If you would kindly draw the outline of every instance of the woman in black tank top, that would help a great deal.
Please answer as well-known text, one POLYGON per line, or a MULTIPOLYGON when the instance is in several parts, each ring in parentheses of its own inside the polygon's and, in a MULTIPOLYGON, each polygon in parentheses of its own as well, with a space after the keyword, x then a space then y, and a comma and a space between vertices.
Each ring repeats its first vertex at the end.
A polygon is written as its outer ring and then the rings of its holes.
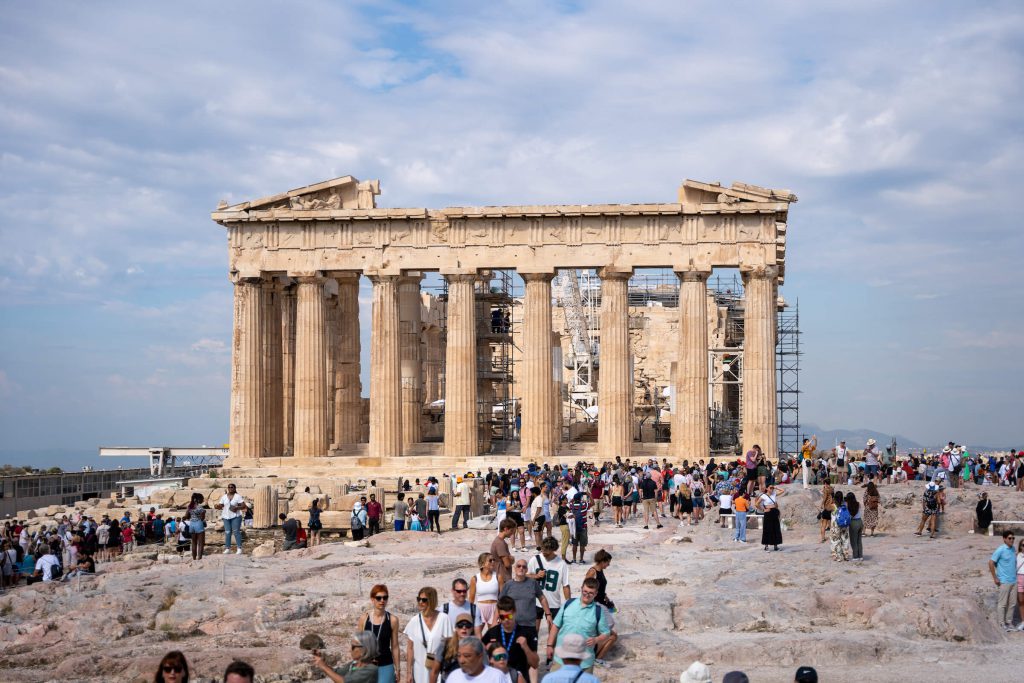
POLYGON ((378 668, 378 683, 396 683, 400 676, 393 649, 396 645, 398 629, 398 619, 385 609, 389 596, 387 587, 381 584, 373 586, 370 592, 372 609, 363 614, 361 626, 361 630, 370 632, 377 642, 378 654, 373 662, 378 668))

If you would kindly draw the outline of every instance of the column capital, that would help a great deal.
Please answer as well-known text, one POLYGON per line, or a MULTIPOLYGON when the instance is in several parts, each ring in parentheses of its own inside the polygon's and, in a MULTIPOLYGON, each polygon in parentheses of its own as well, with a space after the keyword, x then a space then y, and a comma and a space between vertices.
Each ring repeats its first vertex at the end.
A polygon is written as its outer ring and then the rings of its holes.
POLYGON ((450 284, 458 282, 469 283, 475 283, 479 277, 475 271, 473 272, 447 273, 449 274, 442 274, 446 281, 450 284))
POLYGON ((373 285, 386 284, 393 284, 397 285, 401 279, 402 275, 392 274, 368 274, 367 276, 373 285))
POLYGON ((597 270, 597 274, 601 280, 623 279, 627 280, 632 277, 633 273, 632 267, 624 268, 613 266, 606 266, 597 270))
POLYGON ((675 272, 681 283, 682 282, 707 282, 711 274, 711 270, 684 270, 675 272))
POLYGON ((300 284, 321 284, 325 283, 327 279, 321 271, 315 271, 311 272, 290 273, 287 275, 300 284))
POLYGON ((780 271, 779 267, 775 265, 761 265, 753 266, 741 267, 741 276, 744 282, 750 279, 777 279, 780 271))
POLYGON ((240 272, 236 271, 229 274, 230 281, 234 284, 262 284, 265 280, 261 273, 255 272, 240 272))
POLYGON ((525 282, 551 282, 554 277, 555 273, 526 273, 520 272, 519 274, 525 282))
POLYGON ((401 275, 398 280, 399 286, 406 285, 413 285, 418 286, 422 283, 423 275, 420 271, 411 271, 401 275))
POLYGON ((358 280, 361 275, 361 271, 339 270, 331 270, 327 271, 324 271, 326 277, 339 281, 358 280))

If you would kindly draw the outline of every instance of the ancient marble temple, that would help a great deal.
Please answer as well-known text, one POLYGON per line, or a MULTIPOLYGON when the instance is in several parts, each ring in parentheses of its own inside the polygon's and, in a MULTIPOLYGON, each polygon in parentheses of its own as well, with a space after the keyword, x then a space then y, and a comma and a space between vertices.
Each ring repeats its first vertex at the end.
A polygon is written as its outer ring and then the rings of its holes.
POLYGON ((463 459, 479 455, 476 336, 474 282, 495 269, 515 269, 525 282, 519 398, 522 409, 519 458, 536 460, 555 459, 560 449, 552 361, 552 278, 562 268, 595 268, 602 281, 599 458, 631 454, 632 385, 628 330, 627 283, 635 268, 671 268, 679 278, 679 331, 671 453, 679 459, 706 457, 709 451, 707 281, 713 267, 739 268, 745 285, 742 431, 744 449, 757 442, 770 457, 776 457, 777 430, 775 352, 778 288, 784 279, 788 208, 797 199, 791 192, 735 183, 731 187, 686 180, 672 203, 405 208, 377 208, 378 183, 346 176, 249 202, 219 206, 211 218, 227 229, 234 308, 229 465, 250 467, 285 455, 302 462, 359 452, 365 464, 384 464, 409 453, 419 439, 423 355, 419 347, 420 283, 425 272, 437 272, 447 280, 447 331, 444 349, 444 456, 463 459), (368 444, 362 444, 358 281, 364 275, 372 284, 368 444))

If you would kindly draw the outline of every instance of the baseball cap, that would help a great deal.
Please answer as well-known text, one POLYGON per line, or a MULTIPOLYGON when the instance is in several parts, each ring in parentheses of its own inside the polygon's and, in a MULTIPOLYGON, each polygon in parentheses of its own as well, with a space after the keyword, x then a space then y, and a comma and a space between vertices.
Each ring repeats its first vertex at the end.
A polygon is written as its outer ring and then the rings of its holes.
POLYGON ((816 670, 812 667, 806 666, 802 666, 797 669, 794 679, 795 683, 818 683, 818 676, 816 670))

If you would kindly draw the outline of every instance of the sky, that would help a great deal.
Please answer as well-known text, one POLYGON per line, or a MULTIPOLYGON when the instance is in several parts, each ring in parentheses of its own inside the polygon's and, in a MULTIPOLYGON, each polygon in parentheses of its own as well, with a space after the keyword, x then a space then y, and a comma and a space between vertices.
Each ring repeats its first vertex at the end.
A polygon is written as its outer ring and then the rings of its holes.
POLYGON ((1020 415, 1024 365, 1024 239, 1017 197, 1024 184, 1024 5, 1018 2, 607 2, 323 2, 29 3, 5 1, 0 26, 0 452, 93 451, 99 445, 220 445, 227 440, 232 295, 224 230, 208 217, 219 201, 240 202, 346 174, 381 180, 380 207, 673 201, 684 178, 790 189, 800 197, 789 215, 786 299, 799 303, 803 345, 801 419, 826 429, 865 428, 905 435, 921 443, 1024 445, 1020 415))

